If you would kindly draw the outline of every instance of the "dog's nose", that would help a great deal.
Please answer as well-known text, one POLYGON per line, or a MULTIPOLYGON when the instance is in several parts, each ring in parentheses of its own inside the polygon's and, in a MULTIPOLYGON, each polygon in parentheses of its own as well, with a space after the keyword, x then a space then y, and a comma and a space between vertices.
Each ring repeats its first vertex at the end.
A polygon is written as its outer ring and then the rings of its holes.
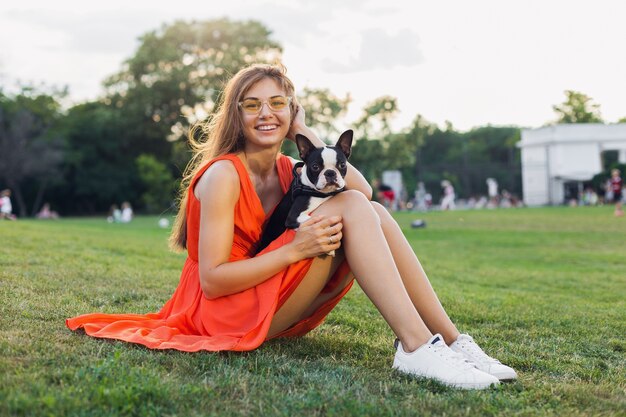
POLYGON ((337 178, 337 174, 335 171, 331 170, 328 170, 324 172, 324 176, 325 176, 327 180, 334 180, 337 178))

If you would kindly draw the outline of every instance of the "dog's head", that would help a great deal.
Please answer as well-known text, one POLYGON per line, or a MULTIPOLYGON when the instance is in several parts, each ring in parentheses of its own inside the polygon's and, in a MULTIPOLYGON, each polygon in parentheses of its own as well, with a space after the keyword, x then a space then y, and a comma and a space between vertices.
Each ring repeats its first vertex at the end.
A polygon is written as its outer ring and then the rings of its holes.
POLYGON ((345 187, 345 176, 347 172, 347 160, 350 155, 353 136, 353 130, 346 130, 340 137, 335 146, 328 146, 320 148, 315 147, 307 137, 301 134, 296 135, 296 142, 301 158, 305 165, 302 169, 300 177, 303 184, 324 193, 330 193, 345 187))

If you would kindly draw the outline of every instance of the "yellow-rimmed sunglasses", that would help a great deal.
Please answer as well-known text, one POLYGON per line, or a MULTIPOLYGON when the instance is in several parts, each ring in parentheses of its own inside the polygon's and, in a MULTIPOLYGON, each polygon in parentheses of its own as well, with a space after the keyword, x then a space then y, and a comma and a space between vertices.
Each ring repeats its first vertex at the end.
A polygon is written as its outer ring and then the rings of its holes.
POLYGON ((286 108, 290 104, 292 100, 292 96, 279 96, 281 95, 271 97, 267 100, 261 100, 257 98, 247 98, 239 102, 238 103, 245 113, 252 114, 258 114, 261 110, 264 104, 267 104, 270 110, 275 111, 280 111, 286 108))

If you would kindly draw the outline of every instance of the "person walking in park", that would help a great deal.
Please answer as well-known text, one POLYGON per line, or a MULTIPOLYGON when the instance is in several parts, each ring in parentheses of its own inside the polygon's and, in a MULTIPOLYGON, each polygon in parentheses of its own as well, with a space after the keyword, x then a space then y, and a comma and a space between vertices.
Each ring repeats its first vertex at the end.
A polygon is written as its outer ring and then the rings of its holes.
MULTIPOLYGON (((202 128, 203 140, 191 142, 195 151, 182 185, 183 196, 170 241, 174 248, 187 250, 188 255, 179 284, 172 297, 158 313, 142 315, 132 314, 88 314, 68 319, 65 324, 72 330, 82 328, 90 336, 124 340, 156 349, 177 349, 183 351, 245 351, 256 349, 269 339, 302 336, 317 327, 351 287, 355 278, 398 338, 393 367, 401 372, 433 379, 450 386, 468 389, 482 389, 516 377, 515 371, 485 354, 469 335, 461 334, 445 312, 419 261, 395 220, 382 205, 371 201, 372 189, 362 175, 349 164, 346 177, 347 189, 329 199, 314 211, 311 218, 295 230, 289 229, 256 255, 256 249, 264 224, 291 184, 294 160, 280 153, 282 142, 302 133, 320 147, 324 144, 305 124, 304 109, 296 103, 294 87, 281 66, 253 65, 242 70, 232 77, 226 86, 215 114, 202 128), (337 253, 334 257, 324 255, 333 250, 337 253)), ((199 137, 199 131, 192 130, 190 138, 199 137)))

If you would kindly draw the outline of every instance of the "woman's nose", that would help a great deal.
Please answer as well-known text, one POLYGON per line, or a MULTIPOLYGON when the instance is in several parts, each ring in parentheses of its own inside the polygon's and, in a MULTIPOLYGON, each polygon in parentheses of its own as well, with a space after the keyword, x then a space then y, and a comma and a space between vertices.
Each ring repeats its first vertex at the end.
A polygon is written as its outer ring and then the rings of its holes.
POLYGON ((269 107, 268 103, 264 102, 261 104, 261 108, 259 112, 259 115, 263 117, 270 115, 272 113, 270 108, 269 107))

